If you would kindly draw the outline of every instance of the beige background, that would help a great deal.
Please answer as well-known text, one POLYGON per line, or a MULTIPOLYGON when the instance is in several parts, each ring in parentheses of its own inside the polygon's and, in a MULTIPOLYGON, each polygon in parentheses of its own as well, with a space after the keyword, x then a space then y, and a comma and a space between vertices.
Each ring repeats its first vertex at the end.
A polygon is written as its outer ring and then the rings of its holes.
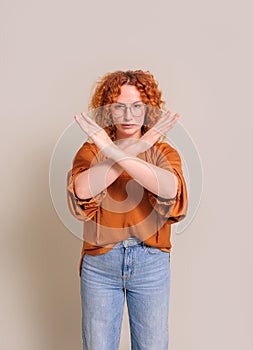
MULTIPOLYGON (((1 79, 1 246, 0 348, 4 350, 58 350, 81 349, 81 322, 78 275, 77 270, 82 242, 68 231, 58 217, 51 202, 48 179, 50 158, 55 144, 63 131, 72 121, 72 115, 86 109, 92 85, 104 73, 118 69, 144 69, 153 72, 159 83, 169 107, 181 114, 181 121, 193 138, 201 156, 204 174, 204 189, 200 208, 194 221, 183 234, 173 236, 171 307, 170 305, 170 350, 249 350, 253 348, 252 329, 253 314, 252 301, 252 190, 252 151, 250 122, 252 118, 252 27, 250 1, 139 1, 56 1, 1 1, 1 79)), ((120 350, 129 349, 128 323, 125 313, 120 350)))

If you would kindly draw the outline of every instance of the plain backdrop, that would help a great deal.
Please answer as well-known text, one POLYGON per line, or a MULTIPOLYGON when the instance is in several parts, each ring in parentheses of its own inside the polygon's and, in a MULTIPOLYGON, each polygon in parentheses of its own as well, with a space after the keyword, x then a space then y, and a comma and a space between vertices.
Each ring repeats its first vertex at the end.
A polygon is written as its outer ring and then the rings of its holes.
MULTIPOLYGON (((51 200, 49 186, 49 164, 55 144, 64 130, 73 121, 73 115, 86 110, 94 83, 104 74, 119 69, 140 69, 152 71, 158 81, 168 107, 181 114, 181 121, 192 137, 200 154, 204 173, 202 198, 196 217, 184 233, 172 237, 173 248, 171 260, 170 350, 249 350, 253 349, 252 326, 253 319, 252 296, 252 185, 252 64, 253 60, 252 39, 252 7, 250 1, 204 0, 182 1, 86 1, 32 0, 14 1, 1 0, 0 20, 1 50, 0 57, 1 105, 1 217, 0 268, 1 272, 0 307, 0 348, 4 350, 81 350, 81 317, 78 268, 82 242, 65 227, 57 215, 51 200)), ((120 350, 130 349, 128 319, 125 311, 120 350)))

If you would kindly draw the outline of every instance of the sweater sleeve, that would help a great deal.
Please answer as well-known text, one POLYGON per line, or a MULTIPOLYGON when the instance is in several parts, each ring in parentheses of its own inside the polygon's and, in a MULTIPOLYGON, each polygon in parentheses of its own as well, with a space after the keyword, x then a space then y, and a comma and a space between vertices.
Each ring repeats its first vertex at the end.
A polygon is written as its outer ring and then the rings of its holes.
POLYGON ((68 171, 67 178, 67 198, 69 209, 73 216, 82 221, 88 221, 94 217, 99 208, 100 204, 106 195, 107 191, 105 190, 100 193, 94 197, 87 199, 81 199, 76 195, 75 186, 75 178, 82 172, 88 169, 93 166, 99 162, 99 158, 97 152, 96 145, 86 142, 79 150, 75 156, 73 161, 73 165, 72 169, 68 171))
POLYGON ((187 189, 182 170, 181 159, 177 151, 168 144, 166 143, 161 143, 156 145, 152 156, 154 165, 172 172, 177 176, 178 182, 178 187, 176 197, 169 199, 162 198, 148 191, 148 197, 151 204, 156 211, 163 217, 167 218, 168 222, 172 224, 181 220, 186 216, 188 199, 187 201, 187 189))

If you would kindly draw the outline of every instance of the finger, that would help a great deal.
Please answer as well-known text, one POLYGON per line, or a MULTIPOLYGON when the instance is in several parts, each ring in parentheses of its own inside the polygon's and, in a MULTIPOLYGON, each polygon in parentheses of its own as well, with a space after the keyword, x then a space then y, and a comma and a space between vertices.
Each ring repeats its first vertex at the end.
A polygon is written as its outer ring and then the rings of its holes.
POLYGON ((79 115, 74 115, 74 118, 77 123, 81 126, 81 122, 80 117, 79 115))
POLYGON ((181 116, 177 113, 175 114, 174 115, 174 116, 177 121, 180 117, 181 116))
POLYGON ((169 121, 168 119, 168 123, 165 123, 165 127, 166 126, 174 125, 176 123, 180 116, 179 117, 179 113, 178 115, 177 113, 173 115, 170 119, 169 121))
POLYGON ((81 120, 83 124, 87 128, 91 131, 99 131, 101 129, 98 124, 89 117, 89 116, 82 112, 81 115, 81 120))
POLYGON ((159 121, 154 127, 154 130, 164 136, 169 130, 173 128, 179 118, 180 117, 178 113, 166 118, 166 114, 163 118, 163 121, 161 118, 159 121))
POLYGON ((87 114, 83 112, 81 112, 81 118, 87 122, 87 123, 91 124, 93 122, 91 118, 89 118, 87 114))
POLYGON ((177 114, 172 114, 172 113, 171 111, 167 111, 159 120, 158 123, 160 122, 164 122, 172 120, 175 116, 177 114))
POLYGON ((85 112, 81 112, 81 116, 85 119, 90 119, 86 113, 85 112))
POLYGON ((171 111, 172 110, 167 110, 164 115, 164 117, 172 117, 176 114, 171 111))
POLYGON ((171 119, 168 125, 165 126, 167 126, 166 131, 164 131, 165 133, 174 127, 176 123, 179 118, 179 116, 178 114, 174 115, 172 121, 171 119))
POLYGON ((166 113, 162 118, 158 120, 158 121, 155 125, 154 127, 157 129, 158 129, 162 128, 161 129, 165 128, 169 125, 176 120, 177 120, 179 115, 178 114, 170 115, 168 114, 170 113, 166 113))
POLYGON ((180 116, 178 113, 173 114, 175 115, 170 115, 169 118, 166 119, 166 122, 169 123, 174 122, 178 120, 180 116))
POLYGON ((87 134, 90 132, 88 130, 89 128, 86 121, 78 115, 74 115, 74 118, 77 123, 81 129, 82 130, 87 134))
POLYGON ((168 114, 170 118, 174 119, 174 118, 178 119, 179 118, 179 114, 177 113, 170 113, 168 114))
POLYGON ((169 116, 172 115, 172 111, 171 110, 167 110, 165 114, 169 116))
POLYGON ((81 117, 87 122, 92 125, 98 125, 95 121, 95 120, 88 116, 86 113, 82 112, 81 113, 81 117))
POLYGON ((78 115, 74 115, 74 118, 79 125, 81 127, 87 124, 86 122, 87 121, 83 119, 82 116, 78 115))
POLYGON ((81 112, 81 115, 83 118, 89 125, 98 130, 102 129, 101 128, 96 122, 85 113, 83 112, 81 112))

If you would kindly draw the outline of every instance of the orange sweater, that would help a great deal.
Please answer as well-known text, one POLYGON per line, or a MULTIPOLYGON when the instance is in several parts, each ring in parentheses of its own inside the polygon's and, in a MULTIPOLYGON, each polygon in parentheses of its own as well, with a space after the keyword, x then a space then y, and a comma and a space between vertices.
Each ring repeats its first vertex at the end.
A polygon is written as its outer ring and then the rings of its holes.
POLYGON ((185 181, 183 177, 181 165, 181 160, 178 152, 167 143, 157 143, 138 157, 150 163, 173 172, 178 177, 178 189, 176 197, 172 199, 166 199, 160 198, 142 187, 125 172, 124 172, 104 191, 93 198, 83 200, 77 197, 75 191, 74 182, 75 178, 79 173, 104 160, 105 158, 94 143, 85 142, 77 153, 73 161, 73 168, 68 172, 67 187, 68 203, 70 211, 77 219, 82 220, 84 224, 83 239, 83 246, 79 268, 79 273, 84 254, 96 255, 105 253, 112 249, 115 244, 131 236, 138 238, 148 245, 157 247, 167 252, 170 252, 172 246, 170 240, 171 224, 180 221, 185 217, 187 209, 187 193, 185 181))

